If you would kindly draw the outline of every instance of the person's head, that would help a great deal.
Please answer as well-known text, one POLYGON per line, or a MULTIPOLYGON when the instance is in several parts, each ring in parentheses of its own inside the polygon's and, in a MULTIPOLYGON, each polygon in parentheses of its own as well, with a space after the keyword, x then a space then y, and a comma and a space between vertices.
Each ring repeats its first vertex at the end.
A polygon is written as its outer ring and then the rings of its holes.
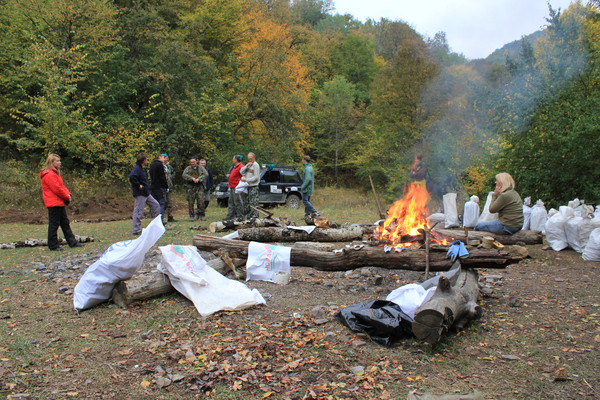
POLYGON ((167 164, 169 160, 169 158, 167 154, 163 153, 162 155, 161 153, 162 158, 161 161, 163 164, 167 164))
POLYGON ((311 162, 311 157, 307 155, 305 155, 302 160, 303 164, 306 164, 311 162))
POLYGON ((199 165, 205 168, 206 168, 206 165, 207 163, 205 159, 200 159, 199 161, 199 165))
POLYGON ((143 152, 140 152, 137 157, 136 162, 138 164, 143 166, 147 161, 148 156, 147 153, 143 152))
POLYGON ((515 184, 514 180, 511 175, 505 172, 500 173, 495 176, 496 181, 496 187, 499 188, 499 192, 503 192, 510 189, 514 189, 515 188, 515 184))
POLYGON ((255 154, 253 152, 249 152, 251 153, 248 153, 248 161, 250 162, 254 162, 256 157, 255 158, 255 154))
POLYGON ((240 163, 242 159, 243 158, 239 155, 234 155, 232 159, 233 164, 236 165, 240 163))
POLYGON ((421 153, 415 155, 415 160, 418 161, 422 161, 423 159, 423 154, 419 154, 421 153))
POLYGON ((158 154, 156 158, 159 161, 164 164, 164 157, 165 155, 161 153, 162 154, 158 154))
POLYGON ((55 168, 58 172, 60 169, 61 165, 61 161, 60 156, 54 153, 52 153, 48 155, 48 156, 45 163, 45 169, 50 169, 55 168))
POLYGON ((196 167, 198 165, 198 161, 197 157, 191 157, 189 160, 189 162, 192 167, 196 167))

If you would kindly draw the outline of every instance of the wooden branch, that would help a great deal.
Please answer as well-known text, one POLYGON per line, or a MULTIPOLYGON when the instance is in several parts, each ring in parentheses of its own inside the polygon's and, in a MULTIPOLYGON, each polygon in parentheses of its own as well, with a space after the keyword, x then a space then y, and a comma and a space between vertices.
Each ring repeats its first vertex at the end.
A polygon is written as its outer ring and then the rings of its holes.
POLYGON ((433 231, 449 237, 466 242, 467 235, 469 240, 475 239, 480 240, 485 236, 490 236, 500 243, 506 245, 514 245, 520 242, 530 245, 537 244, 542 244, 543 240, 541 233, 542 232, 529 230, 520 231, 512 235, 504 235, 494 234, 490 232, 469 230, 467 234, 461 229, 436 229, 433 231))
POLYGON ((417 310, 412 325, 413 334, 418 338, 432 344, 437 343, 451 328, 457 330, 463 329, 467 322, 480 317, 482 312, 481 308, 477 303, 479 294, 478 275, 475 270, 469 269, 461 271, 454 283, 445 277, 440 277, 437 287, 432 297, 417 310))
POLYGON ((306 241, 329 242, 345 242, 362 239, 363 235, 372 234, 374 226, 370 225, 363 226, 359 225, 352 225, 335 229, 333 228, 326 229, 320 228, 315 228, 313 232, 309 233, 300 230, 287 228, 275 227, 255 228, 239 229, 238 232, 240 240, 264 242, 289 242, 306 241))
MULTIPOLYGON (((402 269, 418 271, 425 271, 425 252, 421 250, 412 250, 408 249, 398 253, 394 251, 387 253, 380 247, 363 246, 358 249, 346 248, 342 251, 334 252, 328 252, 305 248, 291 248, 291 266, 297 266, 312 267, 319 270, 330 271, 344 271, 369 266, 376 266, 391 269, 402 269)), ((461 260, 461 264, 466 267, 493 268, 504 268, 508 265, 518 262, 526 257, 521 248, 517 251, 469 248, 470 256, 461 260)), ((194 235, 193 244, 201 250, 216 252, 226 251, 232 256, 240 258, 247 258, 249 242, 244 241, 223 239, 205 235, 194 235)), ((430 271, 447 271, 453 263, 446 256, 447 248, 432 246, 430 254, 430 271)))

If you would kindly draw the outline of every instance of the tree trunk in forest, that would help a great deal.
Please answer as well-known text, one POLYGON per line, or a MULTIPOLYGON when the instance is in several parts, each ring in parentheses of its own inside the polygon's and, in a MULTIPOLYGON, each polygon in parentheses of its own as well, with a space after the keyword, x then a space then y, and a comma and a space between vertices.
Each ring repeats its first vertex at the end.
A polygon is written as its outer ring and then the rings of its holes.
POLYGON ((295 229, 274 227, 259 228, 238 229, 239 239, 247 241, 270 242, 293 242, 304 241, 327 242, 346 242, 356 240, 361 240, 364 235, 373 234, 373 225, 353 225, 351 226, 345 226, 338 228, 330 228, 326 229, 320 228, 315 228, 310 234, 304 231, 295 229))
MULTIPOLYGON (((500 235, 485 231, 478 231, 468 230, 468 240, 480 240, 485 236, 489 236, 494 238, 498 242, 505 245, 513 245, 521 242, 530 245, 543 243, 543 238, 541 232, 532 230, 523 230, 511 235, 500 235)), ((465 231, 461 229, 435 229, 433 231, 452 238, 466 242, 466 238, 465 231)))
MULTIPOLYGON (((297 266, 312 267, 319 270, 330 271, 344 271, 369 266, 374 266, 391 269, 401 269, 419 271, 425 271, 425 251, 407 249, 398 253, 393 251, 386 253, 382 247, 358 246, 351 248, 347 248, 334 252, 327 252, 306 248, 291 248, 291 266, 297 266)), ((468 258, 461 259, 461 265, 470 268, 504 268, 508 265, 518 262, 527 256, 526 249, 519 246, 514 246, 501 251, 494 249, 483 249, 467 247, 470 254, 468 258)), ((200 250, 216 252, 226 251, 232 256, 240 258, 247 258, 249 242, 225 239, 204 235, 194 235, 193 244, 200 250)), ((446 257, 447 248, 433 246, 429 256, 430 271, 446 271, 451 267, 452 261, 446 257)))
POLYGON ((467 322, 480 317, 482 312, 481 308, 477 303, 479 294, 478 275, 476 270, 464 269, 458 275, 456 279, 440 277, 437 287, 432 297, 417 310, 412 325, 413 334, 418 338, 432 344, 437 343, 451 328, 457 331, 463 329, 467 322))

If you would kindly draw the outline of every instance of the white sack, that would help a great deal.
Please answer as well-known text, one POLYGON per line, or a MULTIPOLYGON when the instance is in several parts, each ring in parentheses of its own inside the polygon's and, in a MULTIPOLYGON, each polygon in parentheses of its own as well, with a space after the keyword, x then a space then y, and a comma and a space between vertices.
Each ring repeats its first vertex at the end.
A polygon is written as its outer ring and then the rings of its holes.
POLYGON ((548 219, 545 226, 546 240, 553 250, 560 251, 568 247, 568 244, 565 231, 565 225, 569 219, 573 218, 573 209, 567 206, 561 206, 558 213, 557 213, 548 219))
POLYGON ((246 280, 260 280, 273 282, 273 277, 276 272, 282 272, 291 273, 291 266, 290 262, 291 256, 291 247, 273 245, 257 242, 250 242, 248 249, 248 256, 246 266, 246 280))
POLYGON ((523 209, 524 223, 522 227, 522 230, 529 230, 530 228, 531 215, 532 211, 532 207, 526 206, 528 205, 523 205, 523 209))
POLYGON ((480 210, 479 203, 479 198, 473 194, 468 202, 466 202, 464 206, 463 219, 463 226, 473 228, 477 224, 479 217, 480 210))
POLYGON ((530 221, 530 225, 529 230, 536 230, 544 233, 544 229, 546 222, 548 218, 548 214, 542 200, 538 200, 534 206, 532 207, 530 221))
POLYGON ((430 287, 428 290, 419 284, 411 283, 400 287, 390 292, 386 298, 386 300, 393 302, 399 306, 403 312, 413 320, 416 310, 433 296, 437 286, 430 287))
POLYGON ((227 278, 209 266, 199 253, 195 246, 168 245, 160 247, 162 262, 158 269, 169 277, 171 283, 175 289, 191 301, 202 316, 207 316, 218 311, 225 310, 229 311, 240 310, 256 305, 267 303, 257 289, 249 289, 244 283, 227 278))
POLYGON ((443 203, 445 219, 445 228, 451 228, 459 226, 457 210, 456 199, 457 196, 456 193, 448 193, 443 196, 443 203))
POLYGON ((433 226, 436 223, 440 223, 445 221, 445 215, 442 213, 434 213, 427 217, 428 224, 429 226, 433 226))
POLYGON ((118 242, 109 247, 96 262, 89 266, 74 289, 74 308, 79 311, 92 307, 109 299, 116 283, 131 278, 138 269, 142 266, 146 252, 157 242, 165 231, 160 214, 145 228, 137 239, 118 242))
POLYGON ((595 218, 599 218, 600 220, 600 205, 598 205, 595 210, 594 213, 595 218))
POLYGON ((565 233, 569 247, 578 252, 582 253, 588 241, 590 235, 593 230, 600 227, 600 219, 585 217, 575 216, 569 219, 565 225, 565 233))
POLYGON ((600 261, 600 228, 595 228, 591 233, 582 255, 583 259, 589 261, 600 261))
POLYGON ((489 210, 490 205, 492 201, 492 196, 494 192, 489 192, 485 203, 484 208, 480 216, 479 217, 478 222, 486 222, 496 220, 498 219, 498 214, 496 213, 490 213, 489 210))

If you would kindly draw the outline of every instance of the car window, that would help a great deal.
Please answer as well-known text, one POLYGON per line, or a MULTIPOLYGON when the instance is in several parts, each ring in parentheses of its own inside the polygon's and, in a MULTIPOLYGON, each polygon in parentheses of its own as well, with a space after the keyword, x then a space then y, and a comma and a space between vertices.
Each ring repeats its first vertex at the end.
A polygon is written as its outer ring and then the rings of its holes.
POLYGON ((300 176, 298 172, 299 171, 282 171, 281 177, 283 183, 298 183, 300 180, 300 176))
POLYGON ((273 182, 280 182, 280 173, 279 171, 267 170, 264 174, 262 178, 264 181, 268 183, 273 182))

